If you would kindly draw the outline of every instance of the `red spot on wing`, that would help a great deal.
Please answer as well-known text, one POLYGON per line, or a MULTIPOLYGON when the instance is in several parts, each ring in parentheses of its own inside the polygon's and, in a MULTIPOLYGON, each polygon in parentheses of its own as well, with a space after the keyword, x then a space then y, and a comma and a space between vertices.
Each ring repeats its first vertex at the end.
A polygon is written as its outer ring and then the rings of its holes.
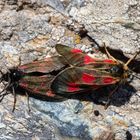
POLYGON ((75 83, 71 83, 73 82, 67 84, 70 86, 76 87, 78 85, 75 83))
POLYGON ((41 83, 41 87, 43 87, 47 85, 45 84, 47 83, 43 82, 41 83))
POLYGON ((20 69, 24 69, 29 68, 25 65, 22 65, 18 68, 20 69))
POLYGON ((68 91, 71 92, 79 91, 79 88, 77 87, 68 87, 68 91))
POLYGON ((84 58, 84 64, 88 64, 92 62, 95 62, 95 60, 89 56, 87 54, 84 58))
POLYGON ((111 83, 110 84, 114 83, 115 80, 113 78, 109 77, 105 77, 104 79, 103 77, 103 83, 107 84, 111 83))
POLYGON ((37 93, 39 93, 39 89, 37 88, 35 88, 35 90, 34 88, 32 92, 37 93))
POLYGON ((39 63, 38 65, 41 67, 45 66, 45 60, 44 63, 39 63))
POLYGON ((71 52, 74 53, 81 53, 83 51, 79 49, 72 49, 71 52))
POLYGON ((70 92, 72 92, 79 91, 81 89, 76 85, 78 84, 72 83, 68 83, 68 88, 66 89, 70 92))
POLYGON ((55 95, 52 91, 47 91, 46 95, 47 93, 47 96, 52 97, 56 96, 55 95))
POLYGON ((82 77, 82 81, 86 83, 93 83, 93 82, 96 78, 92 75, 86 74, 88 73, 83 73, 82 77))
POLYGON ((28 86, 28 84, 24 82, 21 83, 20 81, 19 86, 20 86, 24 88, 27 88, 28 86))
POLYGON ((110 59, 105 59, 104 62, 107 63, 113 63, 116 62, 110 59))

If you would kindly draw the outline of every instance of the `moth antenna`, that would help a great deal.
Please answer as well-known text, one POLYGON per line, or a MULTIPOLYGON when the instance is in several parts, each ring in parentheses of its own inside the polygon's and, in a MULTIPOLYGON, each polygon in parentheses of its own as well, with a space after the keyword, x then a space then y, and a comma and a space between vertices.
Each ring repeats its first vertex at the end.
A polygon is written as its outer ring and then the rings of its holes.
POLYGON ((105 43, 106 42, 103 42, 103 46, 105 49, 106 53, 108 57, 109 58, 114 59, 112 60, 117 61, 109 52, 107 49, 107 47, 105 43))
POLYGON ((10 73, 9 69, 7 75, 8 73, 8 83, 6 85, 3 80, 4 80, 3 77, 4 74, 1 70, 0 72, 2 75, 1 80, 0 78, 0 82, 2 82, 3 83, 5 87, 3 89, 0 93, 0 101, 2 101, 5 96, 5 95, 9 94, 7 90, 8 86, 9 88, 11 84, 11 79, 9 75, 10 73))
POLYGON ((0 70, 1 75, 0 82, 1 83, 3 79, 2 76, 5 74, 0 70))
POLYGON ((7 89, 10 85, 11 84, 11 80, 9 76, 10 72, 11 73, 9 69, 7 68, 5 64, 4 64, 6 71, 7 69, 8 75, 8 84, 4 84, 3 80, 3 76, 4 74, 0 69, 0 72, 2 77, 0 79, 0 84, 2 82, 4 85, 5 86, 3 90, 0 92, 0 96, 4 96, 5 94, 6 93, 2 94, 1 93, 3 93, 6 89, 7 91, 7 89))
POLYGON ((2 101, 6 94, 7 95, 12 93, 6 92, 0 95, 1 99, 0 97, 0 103, 2 101))
POLYGON ((136 94, 140 99, 140 94, 139 96, 136 92, 136 94))
POLYGON ((0 83, 3 82, 3 78, 1 77, 0 79, 0 83))
MULTIPOLYGON (((6 90, 7 90, 8 87, 10 87, 11 81, 10 77, 8 75, 8 82, 4 88, 0 93, 1 95, 4 95, 2 94, 1 93, 4 92, 6 90)), ((2 80, 1 81, 2 83, 2 80)))
POLYGON ((8 83, 0 93, 2 95, 1 93, 5 91, 6 89, 7 91, 7 88, 11 85, 9 84, 8 83))
POLYGON ((140 52, 140 51, 138 52, 131 58, 125 63, 125 66, 128 66, 129 63, 136 58, 136 57, 140 52))
POLYGON ((3 75, 3 72, 0 70, 1 75, 3 75))
POLYGON ((135 77, 140 80, 140 77, 136 75, 132 75, 135 77))
POLYGON ((4 93, 3 95, 0 95, 1 99, 0 97, 0 103, 3 99, 4 97, 4 93))
POLYGON ((135 73, 131 70, 129 69, 128 68, 129 74, 133 74, 131 75, 135 77, 138 79, 140 79, 140 77, 135 74, 132 73, 135 73))
MULTIPOLYGON (((0 72, 2 76, 0 79, 0 84, 3 80, 3 77, 4 73, 0 70, 0 72)), ((5 69, 6 69, 9 74, 10 72, 10 70, 5 67, 5 69)))

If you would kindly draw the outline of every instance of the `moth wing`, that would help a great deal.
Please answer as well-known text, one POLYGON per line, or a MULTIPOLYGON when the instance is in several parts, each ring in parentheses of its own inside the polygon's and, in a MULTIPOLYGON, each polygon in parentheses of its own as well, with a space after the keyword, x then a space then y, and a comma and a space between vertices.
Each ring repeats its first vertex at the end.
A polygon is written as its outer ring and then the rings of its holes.
POLYGON ((95 60, 83 52, 82 51, 82 50, 69 47, 64 45, 58 44, 55 46, 57 52, 61 55, 67 60, 69 64, 76 66, 82 66, 90 62, 96 61, 95 60))
POLYGON ((24 76, 19 82, 19 86, 34 94, 39 95, 41 95, 57 99, 63 98, 59 96, 54 93, 50 90, 50 85, 52 81, 54 78, 54 76, 50 75, 44 75, 42 76, 24 76))
POLYGON ((58 43, 55 47, 58 53, 64 57, 68 63, 74 66, 85 66, 91 68, 89 67, 102 69, 105 68, 110 68, 110 66, 118 64, 117 63, 117 62, 113 60, 109 59, 101 60, 96 58, 92 58, 92 57, 88 55, 83 52, 82 51, 82 50, 69 47, 64 45, 59 44, 58 43))
POLYGON ((59 70, 60 69, 66 65, 66 62, 62 56, 51 56, 53 57, 48 57, 44 59, 38 61, 34 61, 34 62, 19 66, 18 69, 24 72, 25 73, 37 72, 48 73, 55 70, 59 70))
POLYGON ((67 94, 72 94, 80 92, 84 92, 91 89, 94 90, 104 86, 114 84, 120 81, 120 79, 119 77, 117 78, 112 77, 109 73, 101 71, 95 70, 91 70, 81 67, 72 67, 65 69, 65 70, 57 75, 52 82, 51 86, 51 90, 55 93, 62 94, 69 93, 67 94))

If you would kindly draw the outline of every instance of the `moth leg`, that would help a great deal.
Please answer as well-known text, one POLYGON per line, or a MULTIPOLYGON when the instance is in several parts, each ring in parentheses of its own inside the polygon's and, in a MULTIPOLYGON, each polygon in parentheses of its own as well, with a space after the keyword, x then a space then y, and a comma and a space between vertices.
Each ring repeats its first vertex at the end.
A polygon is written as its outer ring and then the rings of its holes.
POLYGON ((0 102, 3 100, 6 94, 5 95, 3 94, 1 95, 0 96, 0 102))
POLYGON ((29 95, 26 91, 25 93, 27 98, 27 104, 29 112, 31 111, 29 101, 29 95))
POLYGON ((109 52, 107 49, 107 45, 106 47, 105 42, 103 42, 103 45, 105 49, 105 51, 107 55, 107 57, 113 59, 115 61, 117 61, 109 52))
POLYGON ((105 105, 105 109, 107 109, 111 101, 112 96, 116 91, 119 87, 120 86, 116 86, 114 90, 109 94, 107 102, 105 105))
POLYGON ((12 87, 12 91, 14 98, 14 103, 13 107, 12 112, 14 112, 16 104, 16 96, 15 89, 16 88, 12 87))

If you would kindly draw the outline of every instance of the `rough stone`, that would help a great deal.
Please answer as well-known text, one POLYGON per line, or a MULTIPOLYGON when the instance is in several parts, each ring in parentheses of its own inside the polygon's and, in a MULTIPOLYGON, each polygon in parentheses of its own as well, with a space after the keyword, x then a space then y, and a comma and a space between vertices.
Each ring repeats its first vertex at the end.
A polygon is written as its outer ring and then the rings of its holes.
MULTIPOLYGON (((121 0, 123 1, 109 0, 106 1, 102 0, 95 1, 87 0, 74 0, 70 1, 64 0, 15 0, 2 0, 0 3, 0 16, 1 20, 0 25, 0 68, 6 70, 13 67, 17 67, 20 63, 23 64, 39 60, 48 56, 57 55, 54 46, 58 43, 64 44, 75 48, 79 48, 88 53, 98 48, 97 42, 100 46, 104 42, 112 49, 119 49, 124 52, 120 56, 126 55, 125 56, 129 57, 135 54, 140 48, 140 37, 139 33, 140 29, 140 2, 137 0, 121 0), (77 33, 81 28, 83 24, 87 30, 90 37, 96 41, 96 43, 89 40, 87 36, 81 37, 77 33)), ((140 139, 140 107, 139 103, 140 91, 139 80, 138 78, 134 78, 129 86, 122 86, 114 95, 110 106, 105 111, 104 106, 88 101, 80 101, 77 99, 70 99, 59 102, 51 102, 46 99, 43 99, 30 97, 30 102, 31 112, 28 111, 27 100, 24 91, 16 91, 17 100, 16 104, 16 108, 14 112, 12 112, 14 99, 11 93, 5 96, 0 105, 0 139, 31 139, 35 140, 39 139, 46 140, 101 140, 99 139, 107 140, 112 139, 121 140, 132 139, 136 140, 140 139), (98 110, 99 114, 96 116, 93 110, 98 110)), ((98 58, 102 58, 107 57, 98 51, 92 55, 98 58)), ((4 86, 1 82, 0 89, 2 90, 4 86)), ((100 92, 106 93, 109 90, 104 90, 100 92)), ((136 59, 139 65, 139 55, 136 59)), ((94 92, 90 95, 94 97, 94 92)))

